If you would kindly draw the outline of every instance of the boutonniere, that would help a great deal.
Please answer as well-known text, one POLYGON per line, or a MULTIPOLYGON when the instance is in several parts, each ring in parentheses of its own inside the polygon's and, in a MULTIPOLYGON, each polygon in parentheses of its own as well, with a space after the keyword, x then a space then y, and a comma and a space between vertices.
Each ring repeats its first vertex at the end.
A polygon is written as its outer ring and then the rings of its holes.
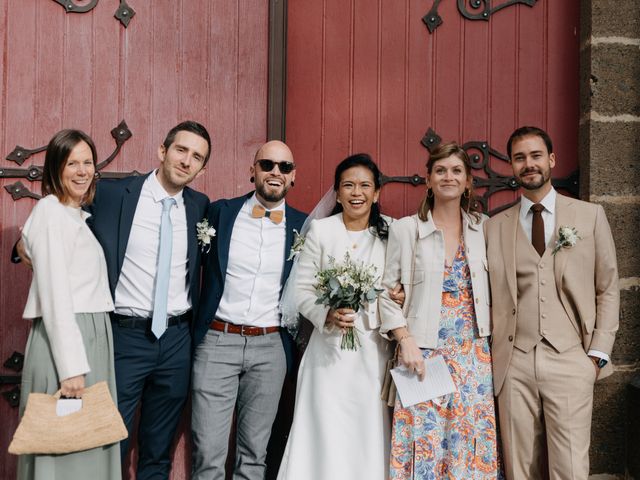
POLYGON ((305 241, 305 237, 299 233, 296 229, 293 229, 294 238, 293 243, 288 256, 287 261, 294 260, 298 256, 302 249, 305 241))
POLYGON ((577 241, 581 239, 576 228, 567 226, 561 226, 558 231, 558 237, 551 255, 555 255, 561 248, 571 248, 576 245, 577 241))
POLYGON ((210 226, 206 218, 196 224, 197 232, 197 239, 203 253, 208 253, 211 247, 211 242, 212 238, 216 235, 216 230, 210 226))

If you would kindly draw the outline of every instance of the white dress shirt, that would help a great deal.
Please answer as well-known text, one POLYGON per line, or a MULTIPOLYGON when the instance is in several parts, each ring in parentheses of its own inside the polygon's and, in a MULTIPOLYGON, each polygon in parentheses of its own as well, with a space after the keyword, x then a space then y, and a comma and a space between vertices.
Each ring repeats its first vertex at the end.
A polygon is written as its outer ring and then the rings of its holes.
MULTIPOLYGON (((151 318, 152 314, 160 235, 160 224, 162 212, 162 200, 170 196, 160 184, 154 171, 144 182, 137 205, 121 271, 115 291, 115 312, 122 315, 151 318)), ((188 236, 185 206, 182 191, 173 196, 176 203, 171 209, 170 215, 173 231, 172 252, 167 314, 171 316, 182 314, 191 308, 188 280, 188 236)))
MULTIPOLYGON (((555 212, 557 192, 552 188, 539 204, 543 205, 544 209, 541 213, 544 222, 545 244, 547 248, 555 234, 556 227, 555 212)), ((530 242, 532 241, 532 232, 533 212, 531 208, 535 203, 524 196, 522 196, 519 216, 520 222, 525 234, 530 242)), ((609 356, 602 352, 595 350, 589 350, 588 355, 598 357, 609 361, 609 356)))
POLYGON ((87 373, 91 370, 75 314, 106 312, 114 310, 109 288, 105 258, 102 248, 85 222, 89 214, 80 209, 61 204, 55 195, 47 195, 35 205, 22 231, 22 238, 26 252, 33 262, 33 277, 23 318, 42 318, 48 336, 55 365, 60 380, 87 373))
MULTIPOLYGON (((228 264, 225 278, 224 291, 215 318, 232 323, 261 327, 280 326, 280 315, 278 306, 281 288, 281 279, 285 260, 286 216, 281 223, 276 224, 266 217, 254 218, 250 215, 254 206, 259 203, 254 194, 246 200, 235 221, 230 242, 228 264)), ((283 202, 272 210, 286 210, 283 202)))

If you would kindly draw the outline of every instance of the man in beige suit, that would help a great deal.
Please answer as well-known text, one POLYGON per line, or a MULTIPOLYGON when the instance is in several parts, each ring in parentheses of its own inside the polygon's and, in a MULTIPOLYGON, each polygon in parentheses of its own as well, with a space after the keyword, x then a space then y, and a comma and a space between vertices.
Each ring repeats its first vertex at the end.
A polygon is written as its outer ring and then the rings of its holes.
POLYGON ((492 347, 494 371, 494 388, 498 400, 499 418, 507 478, 511 480, 538 479, 587 479, 589 471, 589 447, 594 381, 611 373, 610 355, 618 326, 619 294, 615 249, 609 225, 602 207, 560 195, 552 188, 550 176, 556 160, 548 133, 534 127, 521 127, 511 135, 507 147, 515 178, 523 188, 523 197, 519 203, 492 218, 486 225, 487 247, 493 305, 492 347))

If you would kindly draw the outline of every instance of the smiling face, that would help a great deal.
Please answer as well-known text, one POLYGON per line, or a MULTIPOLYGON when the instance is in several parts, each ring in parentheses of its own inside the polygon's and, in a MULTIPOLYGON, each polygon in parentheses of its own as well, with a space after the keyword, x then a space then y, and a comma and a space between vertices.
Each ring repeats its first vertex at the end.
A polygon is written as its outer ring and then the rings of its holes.
POLYGON ((161 144, 158 150, 158 154, 161 164, 158 170, 157 176, 158 180, 163 187, 170 195, 174 195, 180 191, 188 184, 204 172, 203 166, 208 152, 208 145, 205 139, 194 133, 182 130, 177 133, 172 144, 167 149, 161 144))
POLYGON ((379 192, 376 188, 373 172, 364 166, 354 166, 341 173, 339 187, 336 192, 337 200, 342 206, 343 210, 343 220, 348 229, 351 224, 354 230, 367 228, 372 205, 378 201, 379 192))
POLYGON ((548 192, 551 188, 551 170, 555 165, 555 156, 553 153, 549 154, 548 150, 542 138, 536 135, 527 135, 514 140, 511 149, 511 162, 514 176, 516 180, 525 190, 544 193, 548 192))
POLYGON ((471 187, 472 178, 467 172, 463 160, 456 155, 452 155, 434 162, 430 173, 427 174, 427 187, 432 189, 435 202, 439 202, 455 200, 459 201, 465 191, 471 187))
POLYGON ((81 206, 86 195, 94 180, 95 168, 95 164, 91 148, 86 142, 80 140, 71 151, 62 170, 60 178, 65 197, 65 203, 72 206, 77 207, 81 206))
POLYGON ((269 171, 265 171, 261 168, 260 164, 255 162, 259 160, 270 160, 274 162, 294 162, 292 153, 285 143, 278 141, 270 141, 263 145, 258 151, 255 156, 254 163, 250 168, 250 175, 254 177, 256 194, 260 202, 267 208, 272 208, 280 204, 285 197, 295 178, 296 171, 294 170, 286 174, 282 172, 277 164, 269 171))

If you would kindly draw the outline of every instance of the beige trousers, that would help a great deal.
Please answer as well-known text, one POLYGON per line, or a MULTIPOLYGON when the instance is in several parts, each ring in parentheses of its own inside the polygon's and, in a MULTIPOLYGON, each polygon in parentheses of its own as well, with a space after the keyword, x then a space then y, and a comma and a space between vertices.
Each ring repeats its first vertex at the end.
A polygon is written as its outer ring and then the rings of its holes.
POLYGON ((589 450, 593 395, 593 387, 596 377, 595 367, 580 344, 560 354, 544 340, 527 354, 515 347, 504 385, 498 397, 498 410, 506 474, 508 480, 542 479, 547 477, 551 480, 587 480, 589 472, 589 450))

